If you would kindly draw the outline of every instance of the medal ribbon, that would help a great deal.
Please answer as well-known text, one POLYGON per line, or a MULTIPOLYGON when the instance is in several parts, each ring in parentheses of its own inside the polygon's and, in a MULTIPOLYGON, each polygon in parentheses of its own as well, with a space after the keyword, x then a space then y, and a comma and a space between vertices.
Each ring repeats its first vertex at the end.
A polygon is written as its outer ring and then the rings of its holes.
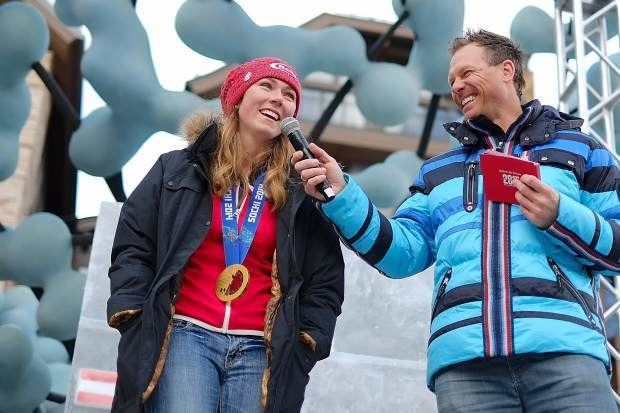
POLYGON ((236 210, 237 196, 233 196, 233 189, 231 188, 224 196, 221 201, 223 242, 226 267, 236 264, 242 264, 249 250, 258 226, 258 221, 262 211, 265 202, 264 189, 264 172, 256 180, 252 191, 250 204, 240 230, 238 232, 238 223, 235 214, 236 210))

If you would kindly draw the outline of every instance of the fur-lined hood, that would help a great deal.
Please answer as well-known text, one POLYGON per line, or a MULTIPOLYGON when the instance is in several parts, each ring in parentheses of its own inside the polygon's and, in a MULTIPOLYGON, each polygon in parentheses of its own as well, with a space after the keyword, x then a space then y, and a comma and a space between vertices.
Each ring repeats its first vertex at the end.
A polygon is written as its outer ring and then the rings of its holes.
POLYGON ((208 126, 214 123, 221 125, 221 115, 204 110, 199 111, 196 111, 187 116, 181 123, 180 132, 181 136, 188 142, 188 145, 192 145, 198 140, 202 133, 206 130, 208 126))

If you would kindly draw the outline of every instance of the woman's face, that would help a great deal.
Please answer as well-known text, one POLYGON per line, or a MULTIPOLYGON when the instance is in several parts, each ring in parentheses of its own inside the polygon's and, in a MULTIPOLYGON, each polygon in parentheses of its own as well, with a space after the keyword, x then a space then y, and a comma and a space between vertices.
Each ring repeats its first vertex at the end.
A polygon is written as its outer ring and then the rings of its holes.
POLYGON ((294 89, 286 83, 278 79, 272 78, 263 78, 248 88, 242 99, 238 110, 239 116, 239 125, 240 133, 250 135, 261 140, 269 140, 280 135, 280 124, 281 120, 294 114, 296 107, 296 103, 297 97, 294 89))

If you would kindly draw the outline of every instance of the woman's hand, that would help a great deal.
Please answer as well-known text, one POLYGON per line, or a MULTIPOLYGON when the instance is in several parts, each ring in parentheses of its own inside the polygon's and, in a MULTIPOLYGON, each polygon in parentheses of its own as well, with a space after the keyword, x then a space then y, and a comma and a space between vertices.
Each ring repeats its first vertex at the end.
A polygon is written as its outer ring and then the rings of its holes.
POLYGON ((336 160, 315 144, 311 142, 309 149, 315 157, 315 159, 303 159, 303 153, 300 151, 296 151, 291 158, 291 162, 295 169, 299 174, 303 183, 305 191, 307 194, 324 202, 325 199, 315 187, 326 180, 331 186, 336 195, 343 189, 346 184, 342 170, 336 160))

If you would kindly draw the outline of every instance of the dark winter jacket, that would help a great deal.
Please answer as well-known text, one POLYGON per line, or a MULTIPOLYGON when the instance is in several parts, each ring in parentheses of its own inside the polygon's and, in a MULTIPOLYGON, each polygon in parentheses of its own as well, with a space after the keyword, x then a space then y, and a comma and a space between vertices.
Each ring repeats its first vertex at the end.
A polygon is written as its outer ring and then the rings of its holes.
MULTIPOLYGON (((151 395, 163 370, 172 330, 171 322, 184 268, 189 258, 203 240, 211 224, 211 186, 205 172, 217 140, 216 124, 211 123, 205 130, 188 137, 191 144, 188 148, 163 154, 122 207, 112 252, 112 264, 109 271, 111 291, 107 309, 109 324, 120 331, 117 366, 118 376, 112 412, 143 412, 143 404, 151 395)), ((317 361, 329 355, 336 319, 340 313, 343 300, 343 262, 338 238, 303 191, 299 184, 291 183, 286 204, 277 214, 276 258, 272 272, 273 296, 267 308, 265 335, 268 357, 268 366, 263 379, 263 401, 266 405, 266 412, 296 412, 300 409, 309 372, 317 361)))

